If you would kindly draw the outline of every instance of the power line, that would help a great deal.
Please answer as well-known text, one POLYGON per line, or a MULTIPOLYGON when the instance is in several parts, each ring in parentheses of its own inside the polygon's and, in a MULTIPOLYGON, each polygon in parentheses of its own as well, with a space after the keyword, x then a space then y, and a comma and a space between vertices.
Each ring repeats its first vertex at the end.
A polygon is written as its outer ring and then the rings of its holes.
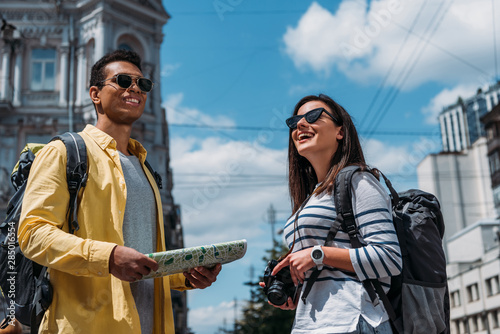
POLYGON ((422 3, 419 11, 415 17, 410 28, 408 30, 404 40, 399 49, 388 71, 377 90, 372 100, 365 113, 365 117, 362 117, 359 127, 361 127, 365 119, 367 119, 370 113, 373 109, 372 108, 378 98, 384 87, 386 82, 390 75, 402 51, 409 38, 412 33, 415 26, 427 2, 427 0, 422 3))
MULTIPOLYGON (((296 14, 301 14, 305 12, 302 10, 258 10, 246 11, 236 10, 229 13, 231 15, 264 15, 262 14, 271 15, 296 14)), ((214 9, 214 11, 181 11, 173 13, 173 15, 187 16, 204 15, 217 15, 217 13, 214 9)))
MULTIPOLYGON (((260 131, 276 131, 287 132, 290 130, 284 127, 280 128, 257 126, 232 126, 200 124, 173 123, 172 123, 169 123, 169 126, 175 127, 198 128, 202 128, 214 130, 237 130, 260 131)), ((408 136, 435 136, 438 134, 436 132, 428 131, 401 131, 382 130, 378 131, 373 131, 373 135, 385 135, 408 136)), ((363 131, 359 131, 362 136, 363 131)))
MULTIPOLYGON (((428 45, 427 41, 422 47, 420 47, 421 41, 419 42, 415 50, 419 49, 413 60, 409 57, 403 69, 400 73, 399 77, 396 81, 397 83, 386 96, 386 97, 379 109, 378 118, 375 122, 371 122, 372 126, 367 136, 371 136, 372 134, 377 128, 382 120, 385 116, 399 94, 400 90, 406 82, 409 76, 415 67, 428 45), (408 71, 404 71, 409 67, 408 71)), ((443 1, 432 18, 424 33, 424 37, 430 30, 429 39, 430 40, 439 27, 452 4, 453 0, 449 1, 449 5, 444 11, 439 20, 437 19, 440 10, 445 4, 446 0, 443 1), (432 27, 437 20, 437 24, 432 29, 432 27)))

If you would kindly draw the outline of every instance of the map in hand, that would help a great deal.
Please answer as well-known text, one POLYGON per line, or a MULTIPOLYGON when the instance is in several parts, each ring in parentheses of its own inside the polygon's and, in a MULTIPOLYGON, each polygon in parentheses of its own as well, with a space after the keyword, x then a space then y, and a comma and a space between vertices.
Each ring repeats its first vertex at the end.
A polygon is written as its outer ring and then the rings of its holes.
POLYGON ((247 241, 244 239, 233 241, 200 246, 173 250, 162 252, 148 254, 148 256, 158 262, 159 266, 158 270, 144 276, 143 279, 159 277, 183 272, 199 266, 212 267, 218 263, 225 264, 240 259, 245 255, 247 247, 247 241))

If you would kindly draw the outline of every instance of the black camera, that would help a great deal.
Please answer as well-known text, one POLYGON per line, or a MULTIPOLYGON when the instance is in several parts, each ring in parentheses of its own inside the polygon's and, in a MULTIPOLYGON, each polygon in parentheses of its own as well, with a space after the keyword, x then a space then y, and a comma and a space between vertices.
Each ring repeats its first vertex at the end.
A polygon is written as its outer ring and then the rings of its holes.
POLYGON ((267 296, 269 301, 273 304, 278 306, 282 305, 287 301, 288 297, 292 297, 295 303, 299 291, 299 287, 296 287, 293 282, 291 276, 289 266, 282 268, 275 276, 271 275, 273 270, 278 263, 279 262, 275 260, 271 260, 265 269, 263 278, 265 285, 264 292, 267 296))

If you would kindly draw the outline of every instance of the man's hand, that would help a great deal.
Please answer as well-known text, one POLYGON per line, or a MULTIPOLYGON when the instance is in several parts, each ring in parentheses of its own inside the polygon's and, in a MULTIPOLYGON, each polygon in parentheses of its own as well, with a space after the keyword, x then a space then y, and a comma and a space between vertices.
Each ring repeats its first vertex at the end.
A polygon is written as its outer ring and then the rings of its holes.
POLYGON ((189 282, 192 287, 199 289, 204 289, 212 285, 212 283, 216 281, 217 276, 220 272, 222 267, 221 264, 217 264, 214 268, 210 269, 203 267, 197 267, 192 269, 188 272, 184 272, 184 275, 189 282))
POLYGON ((149 274, 151 270, 156 271, 158 268, 158 263, 147 256, 131 248, 123 246, 116 246, 111 253, 109 263, 109 270, 111 274, 120 279, 129 282, 133 282, 140 279, 145 275, 149 274))

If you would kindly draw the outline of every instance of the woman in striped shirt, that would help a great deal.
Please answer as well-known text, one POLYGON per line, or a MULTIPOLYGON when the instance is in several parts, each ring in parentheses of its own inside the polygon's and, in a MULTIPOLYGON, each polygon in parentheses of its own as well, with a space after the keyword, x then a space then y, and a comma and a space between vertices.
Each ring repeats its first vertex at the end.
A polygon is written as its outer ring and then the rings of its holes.
POLYGON ((400 273, 402 261, 398 241, 392 222, 390 198, 375 176, 369 172, 355 173, 352 180, 352 200, 356 223, 363 240, 363 247, 352 249, 347 233, 340 229, 332 242, 325 243, 330 228, 336 217, 333 193, 335 177, 342 168, 351 165, 366 166, 364 157, 356 130, 348 113, 327 95, 305 96, 295 107, 293 116, 286 121, 290 129, 289 152, 289 188, 294 212, 284 228, 286 241, 291 251, 273 270, 273 275, 288 265, 295 286, 307 281, 314 268, 323 269, 311 289, 305 301, 288 299, 286 303, 278 307, 291 310, 296 309, 296 314, 292 334, 319 333, 393 333, 382 303, 373 304, 361 282, 366 279, 379 279, 387 292, 390 285, 390 277, 400 273), (312 255, 313 249, 318 257, 314 262, 312 255), (311 194, 305 206, 300 207, 311 194), (297 222, 294 217, 299 210, 297 222))

